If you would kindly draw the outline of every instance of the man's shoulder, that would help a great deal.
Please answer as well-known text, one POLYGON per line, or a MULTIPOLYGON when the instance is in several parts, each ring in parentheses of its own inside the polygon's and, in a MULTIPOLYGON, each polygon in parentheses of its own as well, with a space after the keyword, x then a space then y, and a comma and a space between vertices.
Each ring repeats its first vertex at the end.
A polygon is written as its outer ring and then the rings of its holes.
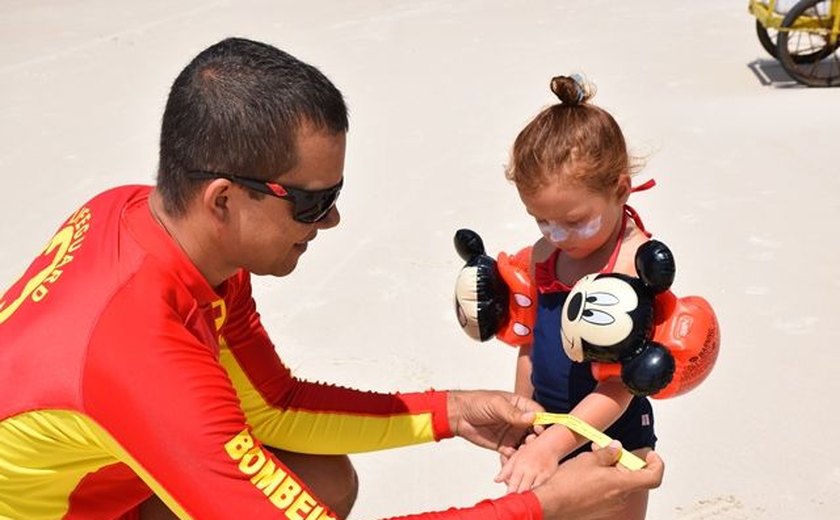
POLYGON ((128 184, 115 186, 102 190, 91 197, 88 203, 98 201, 129 200, 133 198, 147 196, 152 190, 154 186, 139 184, 128 184))

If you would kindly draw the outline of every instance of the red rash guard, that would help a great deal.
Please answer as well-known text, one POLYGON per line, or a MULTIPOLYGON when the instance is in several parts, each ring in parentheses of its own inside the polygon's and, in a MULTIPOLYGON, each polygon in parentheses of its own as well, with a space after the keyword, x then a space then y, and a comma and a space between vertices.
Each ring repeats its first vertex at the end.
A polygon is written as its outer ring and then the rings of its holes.
MULTIPOLYGON (((51 239, 20 280, 0 298, 0 480, 0 518, 113 518, 129 512, 155 492, 181 519, 279 518, 318 520, 336 518, 311 490, 262 446, 320 454, 353 453, 431 441, 453 436, 448 427, 445 392, 378 394, 301 381, 293 377, 281 360, 262 326, 252 298, 249 274, 241 271, 214 290, 152 216, 148 205, 149 187, 129 186, 107 191, 77 210, 51 239)), ((510 495, 465 509, 416 515, 407 518, 451 519, 541 518, 540 507, 533 493, 510 495)))

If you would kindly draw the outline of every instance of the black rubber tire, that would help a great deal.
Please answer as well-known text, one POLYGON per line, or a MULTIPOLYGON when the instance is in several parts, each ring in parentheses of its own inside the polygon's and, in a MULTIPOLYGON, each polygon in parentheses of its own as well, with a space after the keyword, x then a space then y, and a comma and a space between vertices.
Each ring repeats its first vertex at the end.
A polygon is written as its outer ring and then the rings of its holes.
MULTIPOLYGON (((827 87, 840 85, 840 56, 835 52, 838 47, 838 43, 831 45, 812 33, 790 29, 795 25, 797 19, 804 16, 820 16, 816 8, 818 4, 831 2, 829 0, 800 0, 784 17, 777 39, 777 52, 778 58, 786 72, 796 81, 811 87, 827 87), (798 48, 804 37, 811 45, 803 51, 798 48), (797 47, 791 50, 791 45, 797 47)), ((826 24, 830 27, 829 21, 831 15, 825 14, 826 24)))
POLYGON ((757 18, 755 23, 756 27, 756 31, 759 41, 764 49, 774 58, 778 59, 777 50, 777 31, 774 29, 767 29, 757 18))
MULTIPOLYGON (((768 29, 756 18, 756 33, 763 48, 774 58, 779 59, 778 52, 778 30, 773 28, 768 29)), ((804 63, 812 63, 821 59, 826 55, 823 49, 810 53, 793 55, 792 58, 797 64, 804 63)))

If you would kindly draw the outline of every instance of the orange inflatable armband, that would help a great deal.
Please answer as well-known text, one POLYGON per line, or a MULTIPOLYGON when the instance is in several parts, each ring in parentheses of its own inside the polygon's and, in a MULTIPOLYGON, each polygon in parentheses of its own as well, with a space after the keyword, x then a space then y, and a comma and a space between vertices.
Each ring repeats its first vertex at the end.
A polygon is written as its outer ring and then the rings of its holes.
MULTIPOLYGON (((695 388, 707 378, 716 363, 720 344, 720 327, 714 311, 708 301, 699 296, 690 296, 677 298, 670 290, 656 296, 654 307, 654 316, 653 341, 663 345, 674 358, 675 368, 672 380, 661 390, 651 396, 657 399, 664 399, 682 395, 695 388)), ((600 381, 610 377, 620 377, 622 366, 618 363, 600 363, 592 362, 592 375, 600 381)))
POLYGON ((457 252, 466 263, 461 269, 455 283, 454 299, 456 315, 459 325, 472 338, 481 341, 486 341, 494 337, 513 346, 525 345, 531 342, 533 328, 536 318, 536 289, 529 276, 531 247, 524 248, 514 255, 500 253, 497 260, 486 254, 483 242, 477 233, 468 229, 460 229, 455 233, 454 242, 457 252))
POLYGON ((508 302, 508 310, 506 318, 502 323, 496 337, 509 345, 518 346, 529 344, 533 338, 533 328, 536 321, 536 287, 529 275, 532 247, 528 246, 512 256, 502 252, 497 256, 497 267, 503 280, 510 290, 508 302))

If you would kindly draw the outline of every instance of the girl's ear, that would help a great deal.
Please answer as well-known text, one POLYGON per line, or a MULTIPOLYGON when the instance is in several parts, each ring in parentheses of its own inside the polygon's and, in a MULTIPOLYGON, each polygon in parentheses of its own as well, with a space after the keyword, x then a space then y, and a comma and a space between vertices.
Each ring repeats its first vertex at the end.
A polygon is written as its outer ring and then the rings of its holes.
POLYGON ((622 205, 626 204, 632 191, 630 174, 624 173, 619 178, 615 189, 615 193, 617 201, 622 205))

